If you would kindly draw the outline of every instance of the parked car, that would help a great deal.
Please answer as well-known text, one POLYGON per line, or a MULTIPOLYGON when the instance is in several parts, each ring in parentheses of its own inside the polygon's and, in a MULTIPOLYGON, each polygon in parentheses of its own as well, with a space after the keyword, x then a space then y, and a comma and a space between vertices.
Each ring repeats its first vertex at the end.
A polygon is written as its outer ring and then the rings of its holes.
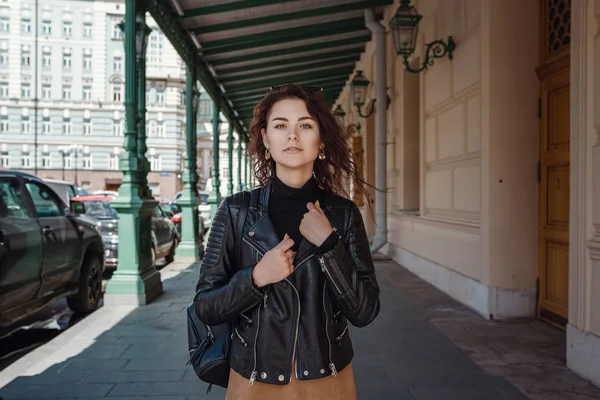
MULTIPOLYGON (((172 201, 174 202, 169 203, 169 211, 171 214, 170 218, 176 227, 177 231, 180 235, 182 234, 181 227, 183 217, 181 205, 176 201, 172 201)), ((206 233, 206 229, 204 220, 199 213, 198 215, 198 235, 200 240, 203 241, 206 233)))
MULTIPOLYGON (((207 230, 210 225, 211 221, 211 207, 208 202, 209 193, 204 191, 198 191, 197 199, 199 203, 198 208, 199 217, 202 221, 203 230, 207 230)), ((177 204, 182 195, 182 191, 176 193, 173 203, 177 204)))
POLYGON ((52 179, 43 179, 44 183, 45 183, 57 193, 64 202, 68 205, 70 204, 70 199, 78 195, 83 195, 88 194, 88 191, 82 188, 77 186, 72 182, 62 180, 52 179))
POLYGON ((0 173, 0 326, 6 327, 44 307, 53 300, 66 298, 69 307, 76 312, 87 313, 97 309, 102 293, 102 281, 104 257, 104 250, 100 233, 92 222, 73 213, 62 198, 42 180, 32 175, 3 169, 0 173))
MULTIPOLYGON (((118 221, 118 213, 112 206, 110 202, 115 198, 113 196, 91 195, 85 196, 78 196, 71 199, 73 206, 77 211, 96 221, 96 225, 101 234, 105 249, 105 267, 110 270, 116 268, 118 263, 118 244, 119 240, 118 221)), ((156 206, 152 218, 152 233, 151 237, 152 245, 152 264, 153 266, 158 258, 164 257, 168 263, 174 260, 175 252, 180 240, 179 235, 174 225, 159 206, 156 206)))

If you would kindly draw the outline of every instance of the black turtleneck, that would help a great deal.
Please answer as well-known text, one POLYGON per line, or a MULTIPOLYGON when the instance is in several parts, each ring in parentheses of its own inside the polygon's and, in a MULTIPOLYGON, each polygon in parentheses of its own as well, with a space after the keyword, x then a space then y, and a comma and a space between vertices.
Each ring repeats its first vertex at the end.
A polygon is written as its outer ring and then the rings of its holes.
MULTIPOLYGON (((319 193, 315 178, 311 177, 301 188, 294 188, 289 186, 282 182, 279 178, 275 177, 273 183, 273 191, 270 196, 268 210, 270 218, 281 241, 286 233, 294 240, 293 251, 297 251, 303 237, 298 229, 305 213, 308 212, 307 203, 314 202, 319 199, 319 193)), ((334 232, 321 246, 318 250, 320 252, 328 251, 334 247, 337 242, 337 234, 334 232)))

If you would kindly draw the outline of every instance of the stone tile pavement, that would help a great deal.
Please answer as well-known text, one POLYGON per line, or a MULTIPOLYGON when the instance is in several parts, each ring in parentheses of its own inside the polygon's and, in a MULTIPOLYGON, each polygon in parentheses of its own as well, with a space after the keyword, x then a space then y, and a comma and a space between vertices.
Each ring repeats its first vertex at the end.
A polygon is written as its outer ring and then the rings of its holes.
MULTIPOLYGON (((366 328, 351 329, 357 355, 353 363, 359 399, 422 400, 437 399, 527 399, 503 375, 534 399, 600 399, 595 388, 562 368, 559 362, 552 363, 552 355, 542 350, 534 360, 539 374, 532 377, 526 361, 517 356, 526 353, 529 345, 549 348, 548 343, 535 339, 535 328, 515 328, 510 324, 501 324, 485 321, 394 263, 381 258, 376 264, 381 288, 382 310, 376 321, 366 328), (500 345, 499 337, 513 338, 504 345, 516 347, 514 351, 500 345), (563 392, 557 382, 568 382, 571 392, 563 392), (516 358, 496 362, 506 351, 516 358), (484 344, 486 337, 491 337, 491 347, 484 344), (514 362, 517 366, 514 371, 508 367, 514 362), (541 380, 536 385, 527 382, 541 380)), ((166 399, 181 400, 224 399, 225 390, 215 387, 210 394, 205 394, 206 385, 198 380, 191 369, 186 366, 187 347, 185 309, 193 295, 199 265, 176 262, 161 270, 165 293, 151 305, 140 307, 103 307, 51 341, 28 354, 0 373, 0 394, 5 400, 28 399, 129 399, 166 399)))

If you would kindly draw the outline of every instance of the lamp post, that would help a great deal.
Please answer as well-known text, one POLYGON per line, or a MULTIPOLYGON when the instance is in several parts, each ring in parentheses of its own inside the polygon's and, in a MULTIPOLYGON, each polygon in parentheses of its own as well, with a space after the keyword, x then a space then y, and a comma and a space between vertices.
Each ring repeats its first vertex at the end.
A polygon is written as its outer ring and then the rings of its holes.
POLYGON ((396 53, 403 57, 403 63, 406 70, 412 73, 418 73, 433 65, 436 58, 442 58, 447 55, 451 61, 453 58, 453 53, 456 47, 451 35, 446 42, 440 39, 426 44, 425 58, 421 66, 416 69, 411 68, 409 64, 409 58, 415 52, 418 33, 418 26, 422 17, 417 11, 414 6, 410 5, 410 0, 401 0, 398 8, 395 14, 390 21, 389 26, 392 32, 396 53))
POLYGON ((341 106, 342 105, 337 105, 336 109, 332 112, 334 116, 338 121, 347 131, 350 136, 354 136, 356 133, 360 133, 361 127, 360 123, 351 123, 347 125, 345 119, 346 113, 341 106))
POLYGON ((143 60, 149 29, 145 25, 145 10, 141 1, 125 0, 125 20, 120 26, 124 33, 125 61, 125 104, 126 125, 123 149, 119 162, 120 168, 123 173, 123 182, 119 189, 119 194, 111 203, 119 215, 119 241, 118 245, 119 259, 118 266, 107 286, 104 301, 104 305, 139 305, 148 304, 162 293, 162 284, 160 275, 155 268, 152 243, 152 216, 157 204, 143 189, 141 183, 145 181, 147 171, 145 167, 145 126, 138 123, 145 120, 145 67, 143 60))
POLYGON ((58 150, 62 157, 63 164, 62 165, 62 179, 65 180, 65 161, 67 156, 71 157, 74 155, 74 171, 74 182, 77 187, 78 185, 78 154, 82 153, 85 146, 79 145, 72 144, 74 145, 67 145, 59 146, 58 150))

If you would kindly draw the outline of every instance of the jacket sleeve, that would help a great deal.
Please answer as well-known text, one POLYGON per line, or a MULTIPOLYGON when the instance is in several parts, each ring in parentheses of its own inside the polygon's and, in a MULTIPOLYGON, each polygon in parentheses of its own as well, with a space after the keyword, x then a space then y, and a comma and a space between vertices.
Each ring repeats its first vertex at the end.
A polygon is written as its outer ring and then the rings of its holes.
POLYGON ((379 294, 380 292, 371 255, 370 248, 361 214, 357 206, 353 203, 348 226, 344 236, 338 242, 333 249, 326 253, 316 256, 330 286, 334 301, 339 308, 353 325, 359 327, 365 326, 372 322, 379 313, 380 305, 379 294))
POLYGON ((209 325, 217 325, 223 323, 259 303, 264 296, 253 283, 252 272, 253 266, 238 268, 235 264, 235 252, 240 250, 235 248, 234 226, 235 222, 232 218, 228 200, 226 198, 219 207, 211 223, 211 228, 204 256, 200 268, 200 276, 197 285, 197 292, 194 300, 196 313, 203 322, 209 325))

